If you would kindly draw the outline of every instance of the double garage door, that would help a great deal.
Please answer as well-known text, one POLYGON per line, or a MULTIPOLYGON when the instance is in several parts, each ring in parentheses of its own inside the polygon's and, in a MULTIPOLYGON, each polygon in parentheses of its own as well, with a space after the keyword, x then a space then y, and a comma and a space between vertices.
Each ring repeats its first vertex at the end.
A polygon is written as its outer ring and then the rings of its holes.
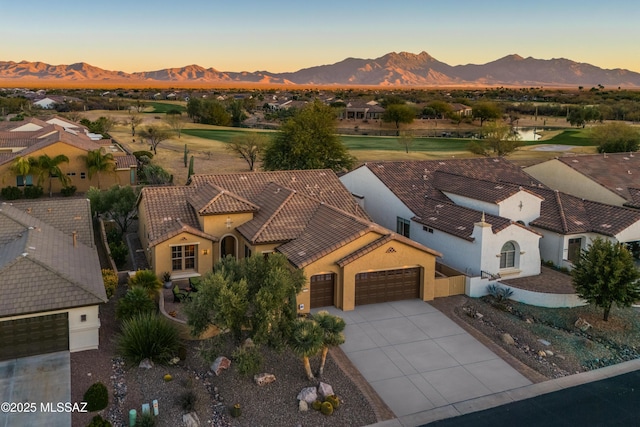
POLYGON ((58 314, 34 317, 8 321, 0 322, 0 360, 5 360, 61 351, 69 350, 69 337, 68 312, 58 314))
MULTIPOLYGON (((355 305, 361 305, 420 298, 420 268, 409 268, 407 269, 400 269, 361 273, 357 274, 355 278, 355 305)), ((311 277, 311 308, 321 307, 334 305, 335 274, 322 274, 311 277)))

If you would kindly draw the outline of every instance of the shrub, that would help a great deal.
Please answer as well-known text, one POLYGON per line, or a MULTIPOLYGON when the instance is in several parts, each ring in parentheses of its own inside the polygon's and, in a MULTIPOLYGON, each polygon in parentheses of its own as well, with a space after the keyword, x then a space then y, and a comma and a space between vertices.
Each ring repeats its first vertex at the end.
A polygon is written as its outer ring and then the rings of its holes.
POLYGON ((112 427, 112 425, 108 420, 104 420, 100 415, 97 415, 92 418, 91 422, 86 426, 89 427, 112 427))
POLYGON ((339 398, 335 395, 330 395, 326 397, 325 401, 331 403, 331 404, 335 410, 336 409, 340 406, 340 402, 339 398))
POLYGON ((8 187, 1 188, 0 193, 4 199, 9 200, 15 200, 20 199, 23 195, 22 191, 18 187, 8 186, 8 187))
POLYGON ((158 289, 162 288, 162 282, 158 278, 154 272, 150 270, 139 270, 133 277, 129 278, 128 283, 128 287, 138 287, 142 288, 147 292, 150 297, 152 297, 156 295, 158 289))
POLYGON ((125 243, 121 241, 117 242, 109 243, 109 247, 111 254, 112 259, 113 259, 117 267, 122 267, 126 263, 126 259, 128 255, 128 249, 125 243))
POLYGON ((169 320, 151 313, 142 313, 125 320, 122 323, 122 332, 118 337, 118 349, 120 354, 127 360, 132 363, 137 364, 144 359, 147 358, 157 363, 164 364, 168 362, 177 352, 180 342, 177 329, 169 320))
POLYGON ((24 188, 24 197, 28 199, 35 199, 40 198, 43 194, 43 188, 40 186, 28 186, 24 188))
POLYGON ((155 425, 155 420, 154 416, 150 413, 143 413, 138 416, 136 420, 135 427, 154 427, 155 425))
POLYGON ((74 195, 77 189, 77 187, 72 185, 73 186, 68 186, 61 189, 61 192, 62 196, 68 197, 74 195))
POLYGON ((137 159, 138 159, 143 156, 145 156, 149 158, 150 159, 152 159, 154 156, 152 152, 143 150, 139 150, 141 151, 136 151, 132 153, 137 159))
POLYGON ((197 396, 194 392, 189 390, 181 394, 177 399, 178 404, 182 409, 183 411, 188 412, 192 412, 195 408, 197 400, 197 396))
POLYGON ((110 269, 102 269, 102 276, 104 284, 107 297, 110 298, 114 295, 118 285, 118 277, 114 271, 110 269))
POLYGON ((202 341, 202 343, 198 349, 199 354, 206 362, 210 364, 214 362, 216 358, 222 354, 223 349, 225 346, 225 341, 227 340, 228 334, 219 334, 209 339, 202 341))
POLYGON ((263 363, 263 357, 259 350, 259 346, 252 347, 239 347, 233 352, 232 357, 237 368, 238 372, 241 376, 248 377, 255 375, 261 370, 263 363))
POLYGON ((334 409, 331 403, 326 401, 321 404, 321 410, 322 414, 327 415, 327 416, 332 414, 334 409))
POLYGON ((98 411, 104 409, 108 406, 108 392, 107 388, 104 384, 100 382, 96 382, 90 386, 83 396, 83 401, 87 403, 86 409, 90 412, 98 411))
POLYGON ((487 286, 487 290, 488 294, 494 298, 498 302, 504 302, 510 298, 513 294, 513 291, 509 288, 502 287, 496 284, 491 284, 487 286))
POLYGON ((107 230, 106 231, 106 238, 108 243, 118 243, 122 241, 122 234, 120 230, 116 227, 112 227, 107 230))
POLYGON ((154 301, 150 299, 146 291, 141 288, 135 287, 128 290, 122 298, 118 300, 116 308, 116 316, 118 319, 123 321, 140 314, 155 314, 156 310, 156 305, 154 301))
POLYGON ((315 400, 312 404, 312 408, 315 410, 319 411, 321 408, 322 402, 319 400, 315 400))

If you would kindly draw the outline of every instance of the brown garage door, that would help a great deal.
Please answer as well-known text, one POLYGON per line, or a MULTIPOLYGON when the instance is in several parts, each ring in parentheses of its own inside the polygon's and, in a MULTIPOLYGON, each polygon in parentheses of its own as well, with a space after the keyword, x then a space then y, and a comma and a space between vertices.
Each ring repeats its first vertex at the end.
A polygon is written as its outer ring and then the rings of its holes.
POLYGON ((356 274, 355 287, 355 305, 360 305, 409 299, 420 298, 420 268, 411 268, 409 269, 402 269, 360 273, 356 274))
POLYGON ((334 302, 335 274, 328 274, 313 275, 310 280, 310 290, 311 294, 310 299, 310 308, 313 308, 329 306, 333 306, 334 302))
POLYGON ((0 360, 5 360, 67 350, 69 349, 69 338, 68 313, 62 313, 60 314, 50 315, 27 318, 10 321, 0 322, 0 360))

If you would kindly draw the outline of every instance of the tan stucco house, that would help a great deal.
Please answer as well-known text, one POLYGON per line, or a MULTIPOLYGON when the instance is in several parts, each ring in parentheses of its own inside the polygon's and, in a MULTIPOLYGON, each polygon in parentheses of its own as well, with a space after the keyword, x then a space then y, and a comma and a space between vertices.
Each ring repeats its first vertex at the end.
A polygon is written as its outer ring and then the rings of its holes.
POLYGON ((94 242, 89 201, 84 198, 32 200, 0 204, 0 320, 0 360, 5 360, 60 351, 78 351, 98 348, 100 321, 98 315, 99 305, 107 301, 98 256, 94 242))
MULTIPOLYGON (((56 117, 47 121, 31 118, 24 121, 2 123, 0 127, 0 187, 15 186, 21 188, 37 184, 37 177, 30 173, 26 177, 17 175, 11 171, 11 166, 18 157, 36 158, 44 154, 54 157, 63 153, 70 161, 59 166, 69 179, 69 185, 76 186, 78 192, 86 192, 91 186, 98 187, 98 175, 94 174, 90 179, 84 157, 89 151, 98 150, 112 154, 114 166, 113 173, 103 172, 100 176, 100 187, 104 189, 116 184, 123 185, 135 185, 137 181, 137 162, 135 156, 129 154, 110 139, 98 139, 81 125, 56 117)), ((58 193, 62 188, 61 182, 54 178, 52 182, 52 191, 58 193)), ((43 187, 47 188, 48 183, 42 183, 43 187)))
POLYGON ((212 270, 214 263, 224 256, 231 255, 239 258, 275 252, 284 254, 292 266, 304 270, 307 281, 297 300, 299 313, 307 313, 311 308, 334 305, 344 310, 352 310, 356 305, 413 298, 434 299, 435 265, 439 253, 372 222, 331 170, 299 171, 260 172, 213 175, 193 175, 187 186, 147 187, 142 190, 138 203, 140 239, 152 269, 158 274, 168 271, 176 279, 200 276, 212 270))

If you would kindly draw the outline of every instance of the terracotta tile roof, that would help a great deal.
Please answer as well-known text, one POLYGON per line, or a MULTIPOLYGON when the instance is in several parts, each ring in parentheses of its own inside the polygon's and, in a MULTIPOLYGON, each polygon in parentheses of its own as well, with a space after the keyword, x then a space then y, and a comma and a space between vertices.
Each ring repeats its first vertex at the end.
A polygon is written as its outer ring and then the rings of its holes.
POLYGON ((89 200, 82 198, 49 198, 51 199, 23 200, 12 201, 10 205, 36 218, 61 231, 68 236, 72 236, 74 230, 79 241, 90 247, 95 247, 92 223, 92 218, 89 200))
POLYGON ((352 195, 344 186, 332 170, 321 170, 280 171, 221 174, 196 174, 191 177, 189 185, 197 187, 209 182, 214 184, 250 201, 254 200, 264 189, 269 183, 275 183, 304 195, 334 206, 347 212, 363 218, 370 219, 355 201, 352 195))
POLYGON ((2 204, 0 210, 0 292, 3 296, 0 300, 0 317, 4 317, 46 311, 98 304, 107 301, 96 249, 79 241, 74 245, 72 237, 58 230, 26 212, 8 204, 2 204), (10 235, 11 230, 20 232, 10 235))
POLYGON ((198 187, 198 191, 192 192, 187 198, 188 203, 201 215, 208 215, 226 213, 254 212, 260 209, 256 205, 243 198, 225 190, 217 185, 211 183, 207 183, 198 187))
POLYGON ((266 243, 285 242, 296 238, 303 232, 312 216, 321 204, 315 199, 302 195, 297 192, 274 183, 269 183, 259 195, 253 200, 261 207, 252 220, 236 228, 247 240, 253 243, 266 243))
POLYGON ((563 234, 572 234, 590 232, 608 236, 614 236, 640 220, 640 211, 625 207, 615 206, 587 200, 553 190, 535 188, 531 190, 541 195, 546 199, 542 203, 540 217, 530 223, 530 225, 563 234))
POLYGON ((628 201, 627 205, 631 207, 640 208, 640 196, 636 189, 640 188, 640 154, 636 153, 613 153, 611 154, 583 155, 567 157, 560 157, 558 160, 578 172, 588 177, 594 181, 628 201))
POLYGON ((127 155, 123 156, 114 156, 115 163, 116 165, 116 169, 124 169, 137 168, 137 160, 135 156, 133 155, 127 155))
POLYGON ((142 189, 138 203, 143 199, 145 200, 145 222, 148 228, 146 231, 150 247, 178 234, 183 231, 187 231, 214 241, 218 240, 213 236, 206 234, 201 230, 197 216, 190 204, 185 201, 194 192, 195 188, 183 186, 168 186, 164 187, 146 187, 142 189))
POLYGON ((433 174, 432 183, 433 187, 443 192, 468 197, 473 199, 496 204, 516 194, 521 191, 525 191, 538 197, 543 198, 522 186, 500 182, 493 182, 459 175, 439 170, 433 174))
POLYGON ((442 254, 432 249, 426 247, 410 239, 404 237, 395 233, 389 233, 370 243, 337 261, 336 263, 341 267, 343 267, 391 241, 397 241, 424 251, 429 253, 437 257, 442 257, 442 254))

